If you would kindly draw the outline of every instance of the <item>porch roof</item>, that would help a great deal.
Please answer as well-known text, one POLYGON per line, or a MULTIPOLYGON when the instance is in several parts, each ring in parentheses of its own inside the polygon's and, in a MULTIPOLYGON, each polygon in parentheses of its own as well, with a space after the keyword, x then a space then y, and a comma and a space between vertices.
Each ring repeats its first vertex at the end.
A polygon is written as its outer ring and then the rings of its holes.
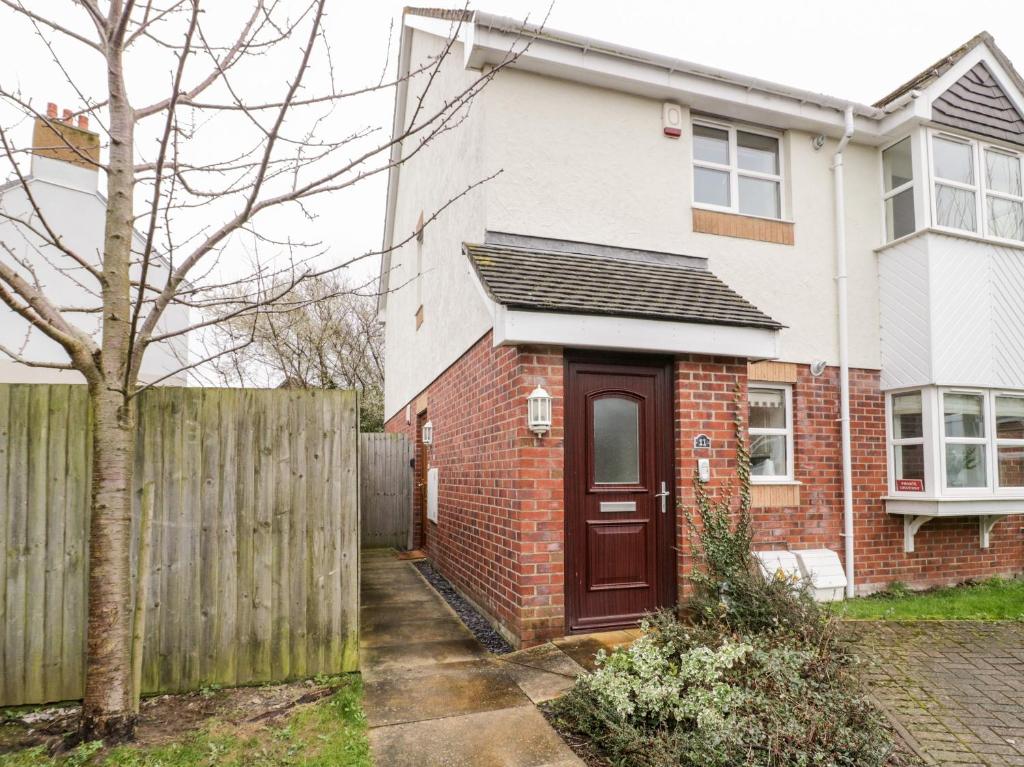
POLYGON ((628 317, 700 324, 735 326, 777 330, 784 326, 761 311, 707 269, 694 267, 686 257, 678 257, 679 265, 667 259, 654 260, 630 258, 627 250, 622 257, 605 254, 585 253, 488 243, 476 244, 465 243, 464 250, 487 293, 499 304, 509 308, 536 311, 628 317))

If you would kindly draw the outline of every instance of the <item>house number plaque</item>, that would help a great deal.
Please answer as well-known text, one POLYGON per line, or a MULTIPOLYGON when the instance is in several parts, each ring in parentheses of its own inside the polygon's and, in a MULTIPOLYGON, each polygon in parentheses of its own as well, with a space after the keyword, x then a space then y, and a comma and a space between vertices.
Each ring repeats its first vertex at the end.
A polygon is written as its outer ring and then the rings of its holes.
POLYGON ((693 448, 696 450, 706 450, 711 448, 711 439, 705 434, 698 434, 693 439, 693 448))

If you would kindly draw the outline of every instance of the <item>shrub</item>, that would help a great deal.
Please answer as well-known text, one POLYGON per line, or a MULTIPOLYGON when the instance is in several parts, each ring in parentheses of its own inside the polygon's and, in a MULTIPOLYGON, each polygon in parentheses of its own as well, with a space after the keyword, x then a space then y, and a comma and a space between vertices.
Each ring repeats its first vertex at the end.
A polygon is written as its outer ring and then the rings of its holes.
POLYGON ((686 608, 693 621, 683 623, 666 610, 642 622, 642 636, 629 648, 598 656, 598 668, 592 675, 581 677, 569 694, 551 706, 561 725, 587 738, 618 767, 716 767, 797 765, 809 767, 878 767, 893 763, 893 744, 884 719, 862 693, 854 660, 837 640, 830 619, 812 600, 807 585, 783 576, 765 579, 751 553, 749 465, 740 419, 736 421, 738 502, 728 488, 721 498, 713 498, 699 480, 694 480, 696 507, 687 513, 696 563, 691 576, 695 594, 686 608))

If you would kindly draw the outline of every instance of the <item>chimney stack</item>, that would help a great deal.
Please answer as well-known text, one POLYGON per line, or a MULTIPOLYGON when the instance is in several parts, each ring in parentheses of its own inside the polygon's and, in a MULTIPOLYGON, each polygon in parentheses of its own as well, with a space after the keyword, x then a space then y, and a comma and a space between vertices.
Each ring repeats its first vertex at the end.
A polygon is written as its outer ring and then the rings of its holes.
MULTIPOLYGON (((92 171, 98 171, 97 165, 100 157, 98 134, 88 131, 88 118, 84 115, 78 115, 76 127, 71 109, 63 109, 62 118, 58 120, 58 106, 54 103, 47 103, 46 118, 37 117, 34 124, 32 152, 34 157, 55 160, 92 171)), ((37 173, 33 164, 33 175, 37 173)))

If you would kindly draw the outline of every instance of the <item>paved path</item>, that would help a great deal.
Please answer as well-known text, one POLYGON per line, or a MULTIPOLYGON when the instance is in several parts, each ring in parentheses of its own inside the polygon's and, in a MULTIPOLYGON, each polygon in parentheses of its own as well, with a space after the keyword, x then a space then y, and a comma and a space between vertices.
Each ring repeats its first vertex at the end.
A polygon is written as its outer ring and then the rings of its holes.
POLYGON ((369 740, 377 767, 584 767, 534 705, 563 694, 582 670, 574 656, 586 664, 594 650, 630 639, 626 631, 599 637, 574 638, 503 656, 489 655, 445 602, 410 563, 397 561, 391 551, 373 550, 362 554, 361 666, 364 682, 364 707, 370 727, 369 740))
POLYGON ((917 622, 851 622, 847 624, 858 644, 870 658, 869 679, 876 696, 906 730, 912 745, 928 760, 939 765, 983 765, 993 767, 1024 764, 1024 622, 921 621, 917 622))

